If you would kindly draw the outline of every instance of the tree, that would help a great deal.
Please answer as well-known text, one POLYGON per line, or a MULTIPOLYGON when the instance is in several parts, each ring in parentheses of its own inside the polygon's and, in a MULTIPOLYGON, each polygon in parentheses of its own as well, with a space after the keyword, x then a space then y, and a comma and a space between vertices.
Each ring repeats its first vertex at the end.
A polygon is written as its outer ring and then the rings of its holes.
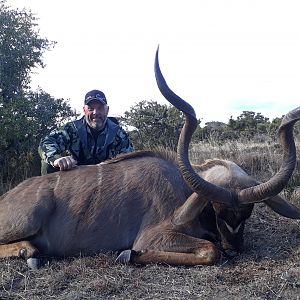
POLYGON ((0 163, 2 180, 17 181, 22 180, 30 176, 38 174, 40 169, 39 158, 37 151, 38 145, 41 138, 52 129, 60 125, 74 116, 74 112, 68 108, 68 104, 62 99, 55 99, 41 89, 35 92, 30 92, 21 98, 12 100, 0 108, 0 163))
POLYGON ((12 9, 4 4, 7 1, 0 1, 0 171, 1 182, 17 182, 24 179, 29 176, 36 175, 39 170, 39 160, 37 149, 40 138, 48 132, 52 128, 60 125, 77 114, 64 99, 55 99, 41 89, 34 91, 29 90, 30 75, 33 68, 39 66, 44 67, 42 60, 42 56, 45 51, 50 49, 55 43, 43 38, 39 37, 37 28, 36 19, 31 13, 25 10, 12 9))
POLYGON ((211 122, 207 122, 203 128, 197 128, 193 138, 194 142, 205 140, 213 141, 215 143, 222 143, 229 140, 236 140, 242 138, 250 138, 264 139, 270 136, 273 138, 275 134, 273 133, 279 125, 278 122, 280 123, 281 119, 277 118, 278 120, 275 119, 270 123, 269 118, 265 117, 260 113, 256 113, 251 111, 243 111, 242 114, 237 117, 237 119, 230 118, 227 124, 220 122, 213 121, 211 122))
POLYGON ((39 66, 44 67, 42 56, 44 52, 54 46, 55 43, 40 37, 38 33, 36 19, 31 12, 24 10, 14 10, 5 5, 5 1, 1 1, 0 4, 0 60, 0 89, 3 101, 7 101, 11 99, 16 95, 21 93, 27 88, 30 81, 30 73, 33 68, 39 66))
POLYGON ((125 116, 121 118, 121 122, 130 130, 130 135, 134 145, 135 149, 150 148, 157 146, 162 146, 174 149, 176 148, 181 129, 184 123, 184 118, 182 113, 174 107, 170 105, 161 105, 154 101, 141 101, 130 108, 130 111, 125 111, 125 116))
POLYGON ((230 139, 231 135, 228 135, 228 127, 225 123, 217 121, 210 121, 212 122, 207 122, 203 128, 199 126, 196 130, 193 136, 193 142, 197 143, 197 142, 205 140, 209 140, 211 142, 217 142, 215 141, 221 142, 227 139, 230 139))
POLYGON ((244 111, 241 115, 237 117, 237 120, 234 120, 232 117, 229 119, 228 126, 230 130, 237 131, 242 135, 245 136, 253 136, 256 134, 263 134, 267 133, 269 124, 269 118, 264 117, 261 113, 256 113, 252 111, 244 111))

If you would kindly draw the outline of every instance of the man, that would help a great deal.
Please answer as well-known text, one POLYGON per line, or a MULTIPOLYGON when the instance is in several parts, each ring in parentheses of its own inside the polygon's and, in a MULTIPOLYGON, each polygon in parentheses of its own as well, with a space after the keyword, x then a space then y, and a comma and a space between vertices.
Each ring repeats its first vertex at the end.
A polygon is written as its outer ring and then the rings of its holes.
POLYGON ((108 117, 109 107, 104 93, 98 90, 92 90, 86 94, 83 108, 84 116, 80 119, 73 122, 68 122, 63 128, 53 131, 41 140, 38 150, 42 160, 42 164, 41 173, 42 175, 60 170, 63 171, 68 170, 78 165, 96 164, 116 156, 117 154, 131 152, 133 151, 133 147, 127 134, 118 123, 116 119, 108 117))

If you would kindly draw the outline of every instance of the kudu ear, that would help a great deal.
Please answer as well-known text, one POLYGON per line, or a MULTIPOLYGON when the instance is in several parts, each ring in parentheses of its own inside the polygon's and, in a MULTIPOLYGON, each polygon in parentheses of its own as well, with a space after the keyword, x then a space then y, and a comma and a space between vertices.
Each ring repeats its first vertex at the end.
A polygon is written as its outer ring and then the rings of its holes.
POLYGON ((205 199, 201 199, 197 193, 193 193, 190 197, 188 197, 184 204, 177 208, 173 215, 172 222, 173 224, 178 226, 183 225, 194 220, 195 218, 199 216, 205 207, 208 203, 205 199))
POLYGON ((293 219, 300 219, 300 209, 283 199, 281 196, 277 195, 267 200, 264 200, 264 203, 268 206, 275 212, 281 215, 282 216, 293 219))

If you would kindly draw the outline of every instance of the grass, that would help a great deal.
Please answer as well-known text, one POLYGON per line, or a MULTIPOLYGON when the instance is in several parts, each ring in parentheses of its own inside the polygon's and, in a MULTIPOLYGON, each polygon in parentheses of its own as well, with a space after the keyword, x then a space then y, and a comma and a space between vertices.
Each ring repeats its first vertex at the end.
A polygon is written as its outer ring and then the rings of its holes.
MULTIPOLYGON (((247 223, 245 231, 245 252, 230 261, 224 258, 215 266, 210 267, 198 266, 189 268, 183 267, 173 267, 165 265, 131 266, 118 265, 114 261, 116 257, 116 253, 101 254, 91 257, 69 258, 61 260, 52 260, 48 266, 36 271, 29 270, 25 262, 18 259, 0 259, 0 299, 133 299, 300 299, 300 222, 279 216, 273 212, 262 203, 256 205, 253 214, 247 223)), ((191 150, 191 160, 195 163, 200 163, 206 159, 216 157, 230 159, 238 163, 246 170, 260 180, 267 180, 279 167, 281 157, 278 145, 267 143, 247 143, 235 142, 222 145, 212 143, 204 145, 192 145, 191 150)), ((300 172, 298 163, 294 175, 285 191, 286 195, 290 197, 291 202, 300 206, 299 196, 300 172)))

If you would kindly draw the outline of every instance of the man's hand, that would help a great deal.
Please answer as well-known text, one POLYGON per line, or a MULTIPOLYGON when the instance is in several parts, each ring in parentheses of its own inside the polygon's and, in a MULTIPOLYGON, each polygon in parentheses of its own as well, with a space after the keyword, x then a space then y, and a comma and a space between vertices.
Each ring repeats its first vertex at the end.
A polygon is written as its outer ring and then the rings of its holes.
POLYGON ((76 166, 77 162, 78 161, 74 160, 72 156, 65 156, 67 157, 62 157, 55 160, 53 164, 53 166, 59 168, 61 172, 62 171, 68 170, 74 168, 76 166))

